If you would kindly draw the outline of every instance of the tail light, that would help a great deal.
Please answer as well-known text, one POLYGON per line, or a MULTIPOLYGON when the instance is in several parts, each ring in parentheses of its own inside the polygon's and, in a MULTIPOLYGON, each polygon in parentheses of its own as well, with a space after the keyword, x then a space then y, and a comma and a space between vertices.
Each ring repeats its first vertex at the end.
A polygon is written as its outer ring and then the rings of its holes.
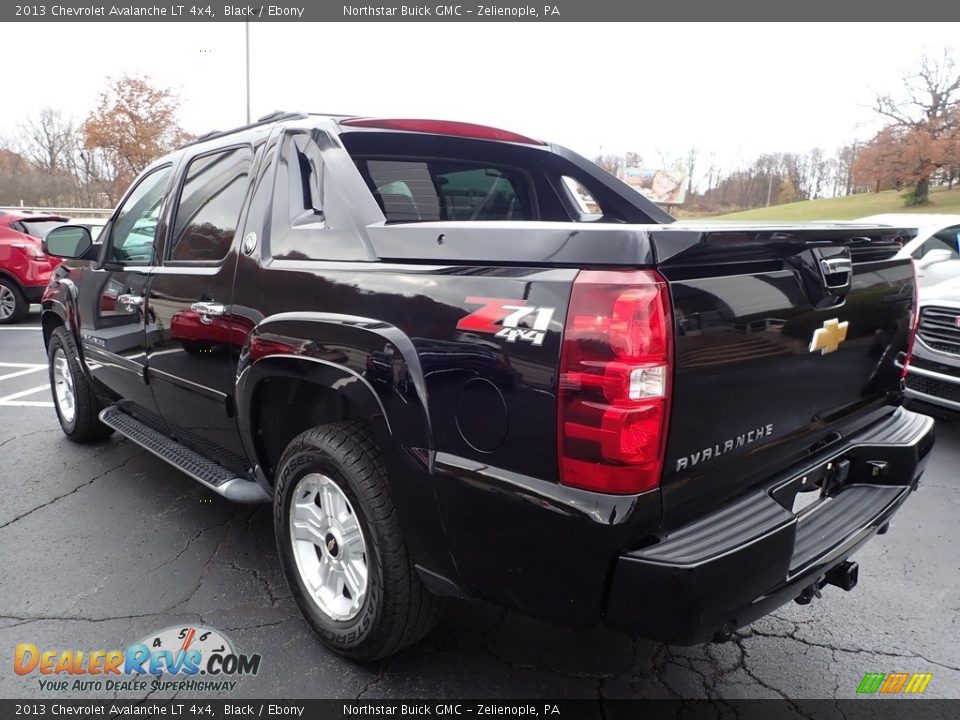
POLYGON ((561 482, 566 485, 606 493, 629 494, 642 492, 659 486, 665 450, 671 378, 672 325, 667 283, 655 271, 581 271, 574 282, 562 344, 558 403, 558 439, 561 482))
POLYGON ((24 242, 25 243, 12 243, 11 246, 19 250, 32 259, 43 259, 45 256, 42 250, 37 244, 24 242))
POLYGON ((919 321, 919 307, 918 303, 919 285, 916 263, 912 261, 913 273, 913 299, 909 331, 907 345, 901 372, 901 380, 905 380, 908 374, 908 370, 918 329, 919 321))

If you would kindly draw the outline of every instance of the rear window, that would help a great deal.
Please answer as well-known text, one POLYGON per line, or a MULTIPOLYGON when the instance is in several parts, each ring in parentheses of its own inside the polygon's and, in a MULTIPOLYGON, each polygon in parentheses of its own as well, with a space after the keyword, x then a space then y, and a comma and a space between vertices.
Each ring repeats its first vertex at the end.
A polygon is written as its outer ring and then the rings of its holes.
POLYGON ((51 230, 64 224, 63 220, 29 220, 23 219, 19 224, 23 226, 25 233, 38 238, 44 238, 51 230))
POLYGON ((360 159, 358 164, 385 216, 388 223, 419 222, 446 220, 455 221, 528 220, 532 218, 529 188, 525 176, 516 170, 497 166, 451 161, 372 159, 360 159))

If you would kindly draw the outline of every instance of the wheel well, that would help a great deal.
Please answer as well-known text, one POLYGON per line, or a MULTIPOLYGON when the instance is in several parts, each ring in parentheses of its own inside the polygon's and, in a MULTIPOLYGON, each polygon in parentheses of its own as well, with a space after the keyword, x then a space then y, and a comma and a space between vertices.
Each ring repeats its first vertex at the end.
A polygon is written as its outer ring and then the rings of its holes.
POLYGON ((0 278, 4 279, 13 285, 16 290, 22 294, 24 294, 24 290, 20 282, 16 276, 6 271, 7 270, 0 269, 0 278))
POLYGON ((280 376, 266 378, 257 385, 252 399, 253 415, 251 419, 251 429, 261 469, 272 482, 277 466, 285 448, 297 435, 313 427, 333 422, 348 420, 371 422, 372 418, 366 417, 359 407, 342 393, 330 388, 305 380, 280 376))
POLYGON ((48 347, 50 339, 55 329, 65 324, 62 318, 54 312, 50 311, 42 313, 41 320, 43 339, 45 347, 48 347))

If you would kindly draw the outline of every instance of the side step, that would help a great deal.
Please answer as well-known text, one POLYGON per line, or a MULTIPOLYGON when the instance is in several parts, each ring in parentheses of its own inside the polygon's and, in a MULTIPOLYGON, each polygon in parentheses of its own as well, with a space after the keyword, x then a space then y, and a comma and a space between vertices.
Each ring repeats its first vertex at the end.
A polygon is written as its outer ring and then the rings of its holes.
POLYGON ((115 404, 101 411, 99 418, 103 423, 175 467, 214 492, 232 501, 242 503, 270 503, 269 495, 257 482, 242 478, 218 464, 204 457, 128 414, 115 404))

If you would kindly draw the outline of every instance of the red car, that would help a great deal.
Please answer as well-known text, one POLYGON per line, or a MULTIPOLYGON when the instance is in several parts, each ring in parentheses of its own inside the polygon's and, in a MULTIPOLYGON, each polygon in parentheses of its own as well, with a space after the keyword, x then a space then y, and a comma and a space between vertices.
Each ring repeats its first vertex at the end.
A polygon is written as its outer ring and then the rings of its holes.
POLYGON ((52 215, 25 214, 0 211, 0 324, 16 323, 27 315, 30 303, 38 303, 53 271, 62 260, 45 254, 41 247, 41 238, 54 227, 64 224, 68 218, 52 215))

